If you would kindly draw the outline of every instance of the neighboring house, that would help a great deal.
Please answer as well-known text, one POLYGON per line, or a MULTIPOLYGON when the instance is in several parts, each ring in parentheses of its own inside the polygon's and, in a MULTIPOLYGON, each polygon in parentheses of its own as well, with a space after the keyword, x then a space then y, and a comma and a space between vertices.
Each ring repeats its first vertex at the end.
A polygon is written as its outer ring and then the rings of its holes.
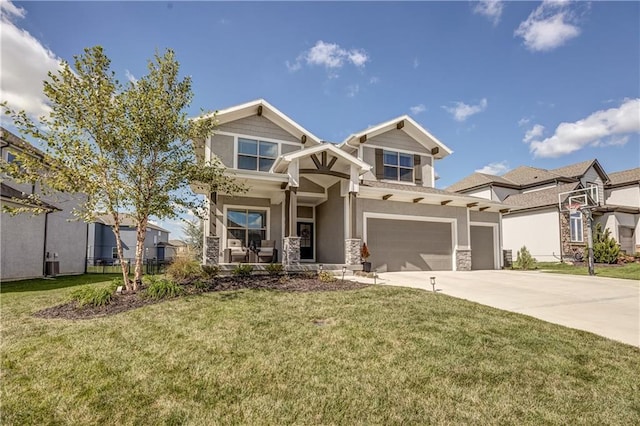
MULTIPOLYGON (((113 230, 114 221, 111 215, 106 214, 97 217, 95 221, 89 224, 89 234, 87 246, 87 256, 91 265, 104 264, 112 264, 118 260, 116 240, 113 230)), ((142 260, 152 259, 165 260, 166 256, 166 249, 169 244, 169 231, 148 222, 142 260)), ((122 212, 119 219, 121 240, 123 251, 123 257, 131 262, 135 260, 136 238, 136 225, 131 215, 122 212)))
POLYGON ((583 254, 587 244, 586 221, 580 212, 571 213, 560 210, 559 203, 567 200, 569 191, 586 192, 597 206, 592 211, 595 223, 601 223, 610 229, 614 238, 627 250, 633 251, 638 242, 638 220, 640 208, 639 169, 631 170, 608 175, 595 159, 551 170, 522 166, 508 172, 501 176, 475 173, 450 186, 448 190, 463 194, 472 195, 504 203, 510 210, 502 219, 503 238, 502 245, 505 250, 512 250, 514 255, 522 246, 526 246, 532 255, 539 261, 551 261, 574 257, 577 252, 583 254))
POLYGON ((287 265, 309 262, 328 264, 360 265, 360 247, 366 241, 371 253, 369 260, 377 271, 500 269, 500 211, 505 207, 499 202, 450 192, 434 188, 435 162, 451 154, 451 150, 412 119, 405 115, 354 134, 339 144, 324 142, 265 101, 258 100, 216 112, 217 129, 197 155, 206 161, 216 156, 228 169, 226 173, 245 183, 250 191, 239 196, 211 193, 201 185, 193 183, 194 190, 207 196, 210 215, 205 224, 205 262, 222 263, 230 240, 239 240, 245 248, 269 239, 279 252, 278 259, 287 265))
POLYGON ((191 255, 189 245, 185 241, 174 239, 168 241, 168 244, 166 248, 165 255, 166 259, 183 258, 187 258, 191 255))
MULTIPOLYGON (((30 204, 44 210, 43 214, 22 213, 12 216, 2 211, 0 218, 0 280, 5 281, 41 277, 47 275, 84 274, 86 261, 87 224, 78 220, 72 215, 72 211, 84 200, 85 195, 63 193, 59 192, 40 197, 42 202, 30 204)), ((3 206, 25 207, 16 200, 29 200, 29 196, 33 194, 42 195, 42 189, 40 183, 28 184, 20 184, 7 177, 2 177, 0 200, 3 206)), ((21 152, 42 158, 44 154, 28 143, 0 126, 0 160, 7 162, 16 161, 16 153, 21 152)))

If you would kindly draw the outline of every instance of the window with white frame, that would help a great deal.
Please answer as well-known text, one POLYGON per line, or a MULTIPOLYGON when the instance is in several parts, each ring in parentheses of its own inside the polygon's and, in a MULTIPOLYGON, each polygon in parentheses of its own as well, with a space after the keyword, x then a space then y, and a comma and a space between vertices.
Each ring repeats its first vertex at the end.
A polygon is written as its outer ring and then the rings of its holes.
POLYGON ((234 208, 227 211, 226 220, 228 234, 229 238, 238 239, 242 241, 247 248, 253 243, 257 246, 260 246, 260 242, 267 239, 267 214, 266 210, 243 209, 238 209, 234 208))
POLYGON ((587 183, 587 189, 589 193, 589 195, 596 203, 599 202, 599 196, 598 185, 595 183, 588 182, 590 183, 587 183))
POLYGON ((583 221, 582 214, 579 210, 574 213, 570 213, 570 234, 571 242, 583 242, 583 221))
POLYGON ((277 143, 254 140, 243 138, 238 138, 237 168, 239 169, 261 171, 268 172, 275 160, 278 154, 278 145, 277 143))
POLYGON ((414 178, 413 174, 414 160, 413 155, 409 154, 392 151, 384 150, 383 155, 384 179, 408 182, 413 182, 414 178))

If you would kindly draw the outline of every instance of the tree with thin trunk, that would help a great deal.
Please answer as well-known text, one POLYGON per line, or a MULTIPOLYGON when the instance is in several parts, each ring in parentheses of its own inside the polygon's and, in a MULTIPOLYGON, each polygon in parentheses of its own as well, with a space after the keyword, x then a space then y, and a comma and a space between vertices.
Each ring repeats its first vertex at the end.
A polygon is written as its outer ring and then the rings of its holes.
POLYGON ((69 63, 63 62, 58 73, 49 72, 49 80, 44 82, 43 91, 47 98, 51 110, 49 115, 34 120, 23 111, 17 112, 11 109, 6 102, 2 104, 5 114, 10 115, 16 127, 24 134, 43 141, 45 146, 44 157, 31 155, 28 151, 15 153, 18 161, 11 163, 1 162, 0 169, 20 183, 39 182, 43 191, 42 195, 34 194, 27 200, 14 200, 22 205, 9 213, 13 214, 26 212, 43 213, 38 207, 43 196, 65 193, 81 193, 87 196, 73 213, 79 219, 86 221, 94 220, 97 212, 105 212, 113 218, 114 224, 112 228, 115 235, 118 257, 121 262, 124 282, 129 284, 120 236, 120 211, 126 204, 125 186, 120 173, 118 160, 121 156, 122 125, 125 115, 121 95, 121 87, 110 67, 110 61, 100 47, 87 48, 82 55, 75 56, 73 71, 69 63))
POLYGON ((190 257, 194 255, 202 257, 203 249, 204 229, 202 220, 197 218, 192 220, 185 220, 182 229, 185 235, 186 242, 189 248, 190 257))

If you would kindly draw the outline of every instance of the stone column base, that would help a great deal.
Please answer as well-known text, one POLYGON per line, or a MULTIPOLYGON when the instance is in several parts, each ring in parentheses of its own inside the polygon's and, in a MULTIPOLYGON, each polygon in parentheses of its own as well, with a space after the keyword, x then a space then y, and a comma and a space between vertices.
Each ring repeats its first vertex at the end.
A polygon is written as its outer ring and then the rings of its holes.
POLYGON ((345 239, 345 264, 350 265, 358 265, 362 263, 361 256, 361 251, 362 239, 345 239))
POLYGON ((470 271, 472 265, 471 250, 456 250, 456 271, 470 271))
POLYGON ((205 259, 205 264, 207 265, 214 266, 219 264, 220 248, 220 237, 214 236, 207 236, 205 239, 205 245, 204 249, 205 259))
POLYGON ((300 237, 284 237, 283 244, 282 263, 284 266, 299 265, 300 261, 300 237))

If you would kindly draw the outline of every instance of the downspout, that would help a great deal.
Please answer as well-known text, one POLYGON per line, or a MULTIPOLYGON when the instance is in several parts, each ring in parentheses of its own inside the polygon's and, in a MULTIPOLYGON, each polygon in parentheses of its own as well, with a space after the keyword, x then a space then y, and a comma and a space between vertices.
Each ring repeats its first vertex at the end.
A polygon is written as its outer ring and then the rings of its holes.
POLYGON ((86 229, 85 246, 85 256, 84 273, 86 274, 88 270, 87 266, 88 262, 88 242, 89 228, 89 224, 87 221, 86 225, 86 229))
POLYGON ((563 247, 562 234, 563 230, 562 223, 562 211, 561 211, 559 206, 557 207, 558 211, 559 232, 560 252, 560 261, 563 262, 563 247))
POLYGON ((48 215, 52 212, 48 210, 45 214, 44 232, 43 253, 43 276, 46 276, 46 267, 47 244, 48 222, 48 215))

